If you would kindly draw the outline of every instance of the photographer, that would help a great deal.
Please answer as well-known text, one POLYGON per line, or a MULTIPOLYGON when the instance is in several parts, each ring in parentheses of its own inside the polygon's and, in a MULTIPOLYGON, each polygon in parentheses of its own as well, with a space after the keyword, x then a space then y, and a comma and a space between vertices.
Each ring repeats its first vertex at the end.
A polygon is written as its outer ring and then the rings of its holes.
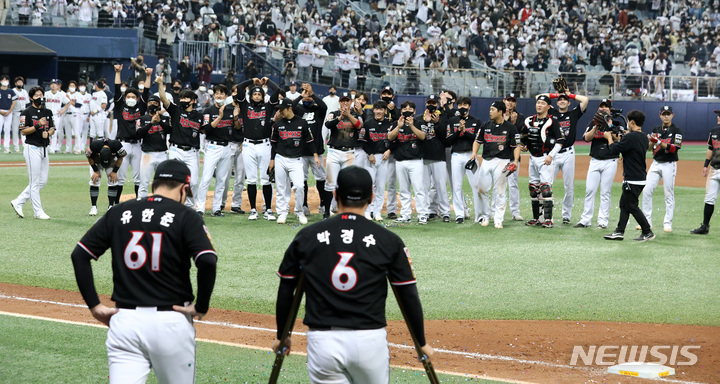
MULTIPOLYGON (((617 170, 619 154, 609 151, 609 142, 604 136, 606 128, 592 121, 586 130, 583 138, 587 142, 591 142, 590 154, 591 158, 587 174, 584 206, 580 221, 573 227, 578 228, 585 228, 590 227, 594 211, 595 195, 600 185, 600 207, 598 213, 598 227, 602 229, 608 226, 612 184, 617 170)), ((627 130, 621 119, 614 119, 608 127, 611 132, 613 141, 618 141, 621 132, 627 130)), ((598 114, 602 113, 610 115, 612 110, 612 101, 608 99, 603 99, 598 108, 598 114)))
POLYGON ((180 63, 178 63, 177 69, 178 73, 177 78, 184 86, 190 86, 192 68, 190 67, 189 60, 189 56, 185 55, 180 63))
POLYGON ((297 81, 298 70, 295 66, 295 61, 288 61, 285 65, 282 74, 285 84, 291 84, 297 81))
POLYGON ((144 82, 145 76, 145 70, 148 66, 144 63, 144 59, 142 55, 138 55, 137 58, 131 57, 130 60, 130 68, 132 71, 132 75, 129 81, 132 88, 137 88, 141 78, 144 82))
POLYGON ((172 83, 171 78, 171 66, 168 60, 166 60, 164 54, 160 54, 158 57, 158 63, 155 68, 155 72, 158 76, 162 75, 166 82, 166 84, 172 83))
POLYGON ((209 56, 205 55, 201 64, 198 64, 195 68, 196 71, 198 71, 198 81, 202 83, 211 84, 211 75, 213 68, 211 61, 209 56))
POLYGON ((174 44, 176 35, 177 21, 176 19, 169 20, 166 18, 164 18, 160 27, 158 30, 158 38, 157 42, 158 46, 157 50, 158 54, 166 57, 171 56, 172 52, 172 45, 174 44))

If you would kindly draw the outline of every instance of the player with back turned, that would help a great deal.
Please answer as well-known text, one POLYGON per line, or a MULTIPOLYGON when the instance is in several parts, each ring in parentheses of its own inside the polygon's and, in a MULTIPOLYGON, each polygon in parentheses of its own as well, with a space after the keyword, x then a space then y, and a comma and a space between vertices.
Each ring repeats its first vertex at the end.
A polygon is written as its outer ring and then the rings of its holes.
POLYGON ((158 166, 153 183, 153 195, 120 204, 107 212, 81 239, 73 251, 71 257, 79 290, 94 318, 109 327, 106 344, 108 354, 110 383, 144 383, 152 368, 159 383, 195 383, 195 331, 193 327, 193 317, 200 319, 207 313, 216 277, 217 256, 202 218, 183 205, 187 196, 192 194, 189 167, 177 160, 167 160, 158 166), (97 260, 110 247, 114 290, 111 298, 116 304, 116 308, 110 308, 102 304, 95 289, 91 260, 97 260), (197 268, 197 299, 195 304, 190 275, 192 261, 197 268))
MULTIPOLYGON (((279 337, 286 320, 291 316, 290 309, 294 291, 301 273, 305 274, 303 286, 306 293, 306 302, 304 324, 310 328, 307 333, 308 353, 307 367, 311 383, 339 382, 374 383, 389 383, 389 353, 387 339, 385 312, 388 280, 397 291, 400 304, 405 310, 409 322, 425 355, 432 358, 433 348, 425 342, 422 308, 416 285, 416 279, 407 248, 397 235, 365 218, 364 213, 373 196, 371 174, 358 166, 349 166, 338 173, 335 194, 338 204, 338 215, 302 229, 287 249, 278 271, 281 278, 276 306, 276 318, 279 337)), ((275 339, 273 350, 280 346, 280 339, 275 339)), ((288 338, 285 342, 289 347, 292 341, 288 338)))
POLYGON ((714 207, 720 187, 720 110, 713 110, 717 118, 716 127, 710 131, 707 143, 708 147, 705 160, 702 171, 702 176, 707 178, 706 185, 706 191, 704 199, 704 208, 703 221, 700 227, 689 232, 692 234, 700 234, 705 235, 709 233, 710 221, 714 211, 714 207))

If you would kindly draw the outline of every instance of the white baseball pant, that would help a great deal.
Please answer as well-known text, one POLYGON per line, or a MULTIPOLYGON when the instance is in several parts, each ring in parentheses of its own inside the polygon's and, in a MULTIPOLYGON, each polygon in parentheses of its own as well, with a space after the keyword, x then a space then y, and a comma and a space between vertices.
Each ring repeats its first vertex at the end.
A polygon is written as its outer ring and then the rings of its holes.
POLYGON ((222 209, 222 199, 229 171, 232 166, 230 148, 228 145, 222 146, 206 141, 206 147, 203 162, 203 168, 202 177, 199 186, 198 195, 196 195, 197 205, 197 210, 201 212, 205 212, 205 206, 210 183, 215 174, 216 180, 212 206, 212 213, 222 209))
POLYGON ((94 172, 91 166, 89 166, 89 172, 91 177, 89 181, 89 185, 93 187, 100 187, 101 185, 103 171, 107 179, 107 183, 108 187, 112 186, 116 186, 120 183, 116 182, 111 182, 108 178, 113 169, 113 167, 105 168, 99 168, 101 176, 99 180, 97 182, 93 182, 92 177, 92 176, 94 172))
POLYGON ((355 156, 354 165, 364 168, 366 168, 366 167, 369 162, 369 158, 366 152, 361 148, 355 148, 354 150, 355 156))
POLYGON ((607 226, 609 221, 609 214, 611 203, 611 196, 612 184, 617 171, 618 159, 608 159, 602 160, 591 158, 588 169, 585 194, 584 208, 579 223, 590 227, 594 211, 595 196, 599 185, 600 187, 600 205, 598 213, 598 226, 607 226))
POLYGON ((141 157, 140 174, 140 183, 138 193, 139 198, 147 197, 149 194, 150 185, 155 171, 158 165, 169 157, 165 151, 158 151, 156 152, 143 152, 141 157))
POLYGON ((89 137, 92 139, 101 138, 105 138, 105 126, 106 116, 104 111, 100 111, 94 115, 90 115, 89 130, 89 137))
POLYGON ((537 184, 546 183, 552 185, 554 180, 554 164, 547 165, 543 164, 546 156, 530 156, 529 169, 529 184, 537 184))
POLYGON ((248 184, 257 185, 259 180, 262 185, 268 185, 270 184, 267 172, 269 165, 271 154, 271 147, 269 139, 265 139, 262 143, 256 144, 251 143, 246 139, 243 147, 242 154, 245 170, 245 174, 248 184))
POLYGON ((235 207, 240 208, 242 204, 242 195, 244 188, 245 170, 242 153, 243 149, 243 142, 230 142, 229 144, 230 160, 231 166, 228 171, 228 175, 225 180, 225 188, 223 192, 223 202, 227 202, 227 196, 229 188, 229 183, 232 175, 233 165, 235 170, 235 177, 233 187, 233 193, 231 207, 235 207))
POLYGON ((506 205, 507 178, 503 172, 504 167, 510 162, 506 159, 494 158, 492 159, 483 159, 478 171, 477 178, 478 184, 477 189, 480 202, 480 217, 485 220, 489 220, 490 213, 493 212, 493 220, 495 224, 502 224, 503 222, 506 209, 506 205), (489 192, 492 187, 492 209, 490 202, 490 196, 489 192))
POLYGON ((397 212, 398 203, 397 196, 398 192, 397 188, 396 165, 396 161, 391 154, 388 161, 386 177, 387 183, 387 196, 386 211, 388 214, 397 212))
POLYGON ((416 211, 418 215, 427 217, 429 214, 426 196, 426 186, 424 177, 425 171, 422 158, 421 159, 408 160, 396 161, 396 173, 400 189, 401 217, 411 217, 412 213, 412 190, 415 194, 416 206, 416 211))
POLYGON ((387 332, 384 328, 369 330, 340 330, 316 331, 311 328, 307 333, 307 366, 310 382, 314 384, 361 383, 389 383, 389 351, 387 343, 387 332))
POLYGON ((275 159, 276 195, 276 209, 279 216, 287 216, 289 212, 289 205, 291 197, 291 190, 290 183, 292 183, 292 188, 295 192, 295 207, 294 212, 297 214, 303 214, 304 187, 303 170, 303 160, 301 157, 295 158, 291 158, 276 154, 275 159))
POLYGON ((574 147, 570 147, 567 151, 557 154, 553 162, 555 166, 554 177, 556 178, 558 173, 562 170, 564 188, 565 192, 562 205, 562 216, 563 220, 570 220, 571 218, 574 202, 574 187, 575 165, 575 152, 574 147))
POLYGON ((465 165, 470 159, 472 151, 466 152, 454 152, 451 159, 452 181, 452 191, 453 197, 452 206, 456 217, 465 217, 465 213, 467 209, 467 205, 465 201, 463 187, 464 175, 468 175, 467 176, 472 192, 475 214, 473 219, 477 222, 480 218, 480 204, 477 186, 478 186, 476 173, 470 171, 465 169, 465 165))
POLYGON ((425 183, 428 188, 426 193, 428 205, 428 212, 435 213, 441 216, 449 216, 450 212, 450 207, 447 184, 448 179, 446 161, 423 160, 424 164, 425 179, 425 183))
POLYGON ((55 152, 59 152, 62 142, 64 136, 62 131, 64 120, 65 114, 59 115, 55 112, 53 115, 53 122, 55 126, 56 130, 55 134, 50 137, 50 145, 48 148, 55 152))
POLYGON ((675 200, 674 195, 674 186, 677 169, 677 161, 661 163, 654 159, 647 173, 647 182, 643 190, 642 207, 642 211, 651 227, 652 227, 652 204, 653 206, 652 196, 661 179, 663 180, 665 203, 666 210, 663 225, 672 229, 672 224, 674 213, 675 200))
POLYGON ((64 137, 66 152, 73 152, 73 137, 74 129, 76 121, 76 117, 75 113, 66 112, 63 116, 62 123, 60 127, 56 133, 56 135, 61 135, 63 136, 58 138, 58 150, 63 141, 63 137, 64 137))
POLYGON ((84 152, 87 141, 89 127, 88 114, 77 113, 75 116, 75 124, 73 133, 75 137, 75 144, 74 151, 80 153, 84 152))
POLYGON ((47 183, 49 172, 49 158, 46 148, 32 145, 24 145, 23 152, 29 177, 29 184, 14 201, 18 204, 22 206, 29 200, 31 200, 35 217, 41 215, 45 212, 42 207, 40 196, 40 191, 47 183))
POLYGON ((0 133, 4 139, 4 146, 6 151, 9 151, 10 145, 12 138, 12 127, 13 113, 8 110, 0 110, 0 112, 6 113, 7 111, 7 116, 0 115, 0 133))
POLYGON ((326 172, 322 165, 317 165, 314 160, 314 156, 303 156, 303 169, 304 179, 307 180, 309 175, 309 170, 312 170, 312 172, 316 181, 325 181, 327 177, 326 172))
POLYGON ((110 384, 144 383, 152 368, 159 383, 163 384, 168 383, 193 384, 195 380, 195 331, 191 318, 179 312, 173 311, 157 311, 156 307, 139 307, 133 310, 121 309, 111 318, 106 343, 109 365, 110 384))
POLYGON ((132 143, 121 141, 123 147, 127 154, 124 158, 119 170, 118 171, 118 185, 124 186, 127 178, 128 167, 132 167, 134 185, 141 185, 141 169, 142 151, 140 143, 132 143))
POLYGON ((328 147, 326 163, 326 176, 325 191, 333 192, 336 188, 336 182, 339 171, 354 164, 355 156, 354 150, 343 151, 328 147))
POLYGON ((112 116, 112 112, 105 120, 105 137, 113 140, 116 139, 117 133, 117 120, 109 117, 112 116))
MULTIPOLYGON (((24 137, 20 134, 19 129, 21 111, 14 112, 12 114, 12 123, 11 136, 11 140, 14 145, 16 151, 20 151, 20 143, 24 144, 24 137)), ((5 141, 5 149, 8 150, 11 142, 5 141)))
POLYGON ((196 198, 198 195, 198 185, 199 163, 199 153, 197 149, 183 150, 174 145, 171 144, 169 151, 169 159, 176 159, 185 163, 191 171, 191 188, 194 198, 187 197, 185 205, 195 210, 197 209, 196 204, 196 198))
POLYGON ((387 181, 388 160, 382 160, 382 154, 374 154, 375 162, 374 164, 368 163, 366 168, 370 174, 373 182, 373 187, 375 196, 373 200, 366 211, 373 214, 376 217, 380 217, 385 198, 385 189, 387 181))
POLYGON ((706 192, 704 200, 704 203, 712 205, 716 205, 715 204, 720 188, 720 172, 711 165, 708 169, 708 174, 706 182, 706 192))
MULTIPOLYGON (((507 178, 508 190, 508 205, 512 216, 515 217, 521 216, 520 213, 520 200, 519 177, 519 169, 514 172, 507 178)), ((520 163, 517 164, 520 166, 520 163)))

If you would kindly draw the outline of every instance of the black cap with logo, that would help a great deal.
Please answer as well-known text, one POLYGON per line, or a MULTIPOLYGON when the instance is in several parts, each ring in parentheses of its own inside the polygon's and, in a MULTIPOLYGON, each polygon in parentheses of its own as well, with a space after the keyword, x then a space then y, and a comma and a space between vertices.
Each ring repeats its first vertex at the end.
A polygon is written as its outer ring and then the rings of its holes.
MULTIPOLYGON (((155 180, 160 179, 168 179, 177 181, 186 184, 190 184, 191 180, 191 172, 187 165, 181 161, 174 159, 164 161, 157 166, 154 178, 155 180)), ((188 188, 188 196, 192 198, 192 190, 188 188)))
POLYGON ((351 166, 341 170, 338 174, 337 179, 337 193, 339 198, 343 200, 354 201, 358 201, 368 199, 372 196, 372 178, 367 170, 358 166, 351 166))

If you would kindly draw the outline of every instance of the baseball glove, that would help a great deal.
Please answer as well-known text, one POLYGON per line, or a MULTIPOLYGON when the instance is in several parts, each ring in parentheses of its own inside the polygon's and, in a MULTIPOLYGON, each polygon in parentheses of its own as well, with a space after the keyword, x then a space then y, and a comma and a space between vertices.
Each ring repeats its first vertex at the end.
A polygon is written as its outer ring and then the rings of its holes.
POLYGON ((517 170, 517 165, 513 163, 507 163, 502 172, 504 173, 506 177, 508 177, 514 172, 517 170))
POLYGON ((474 159, 470 159, 467 163, 466 161, 465 168, 467 170, 469 170, 474 173, 477 169, 478 166, 476 160, 474 159))
POLYGON ((269 167, 267 171, 269 182, 271 183, 275 183, 275 168, 270 169, 269 167))
POLYGON ((600 127, 601 130, 605 130, 609 127, 609 123, 611 119, 610 115, 605 111, 600 110, 594 115, 593 120, 594 124, 600 127))
POLYGON ((564 77, 560 77, 553 80, 553 85, 555 89, 558 93, 564 93, 569 90, 566 79, 564 77))

